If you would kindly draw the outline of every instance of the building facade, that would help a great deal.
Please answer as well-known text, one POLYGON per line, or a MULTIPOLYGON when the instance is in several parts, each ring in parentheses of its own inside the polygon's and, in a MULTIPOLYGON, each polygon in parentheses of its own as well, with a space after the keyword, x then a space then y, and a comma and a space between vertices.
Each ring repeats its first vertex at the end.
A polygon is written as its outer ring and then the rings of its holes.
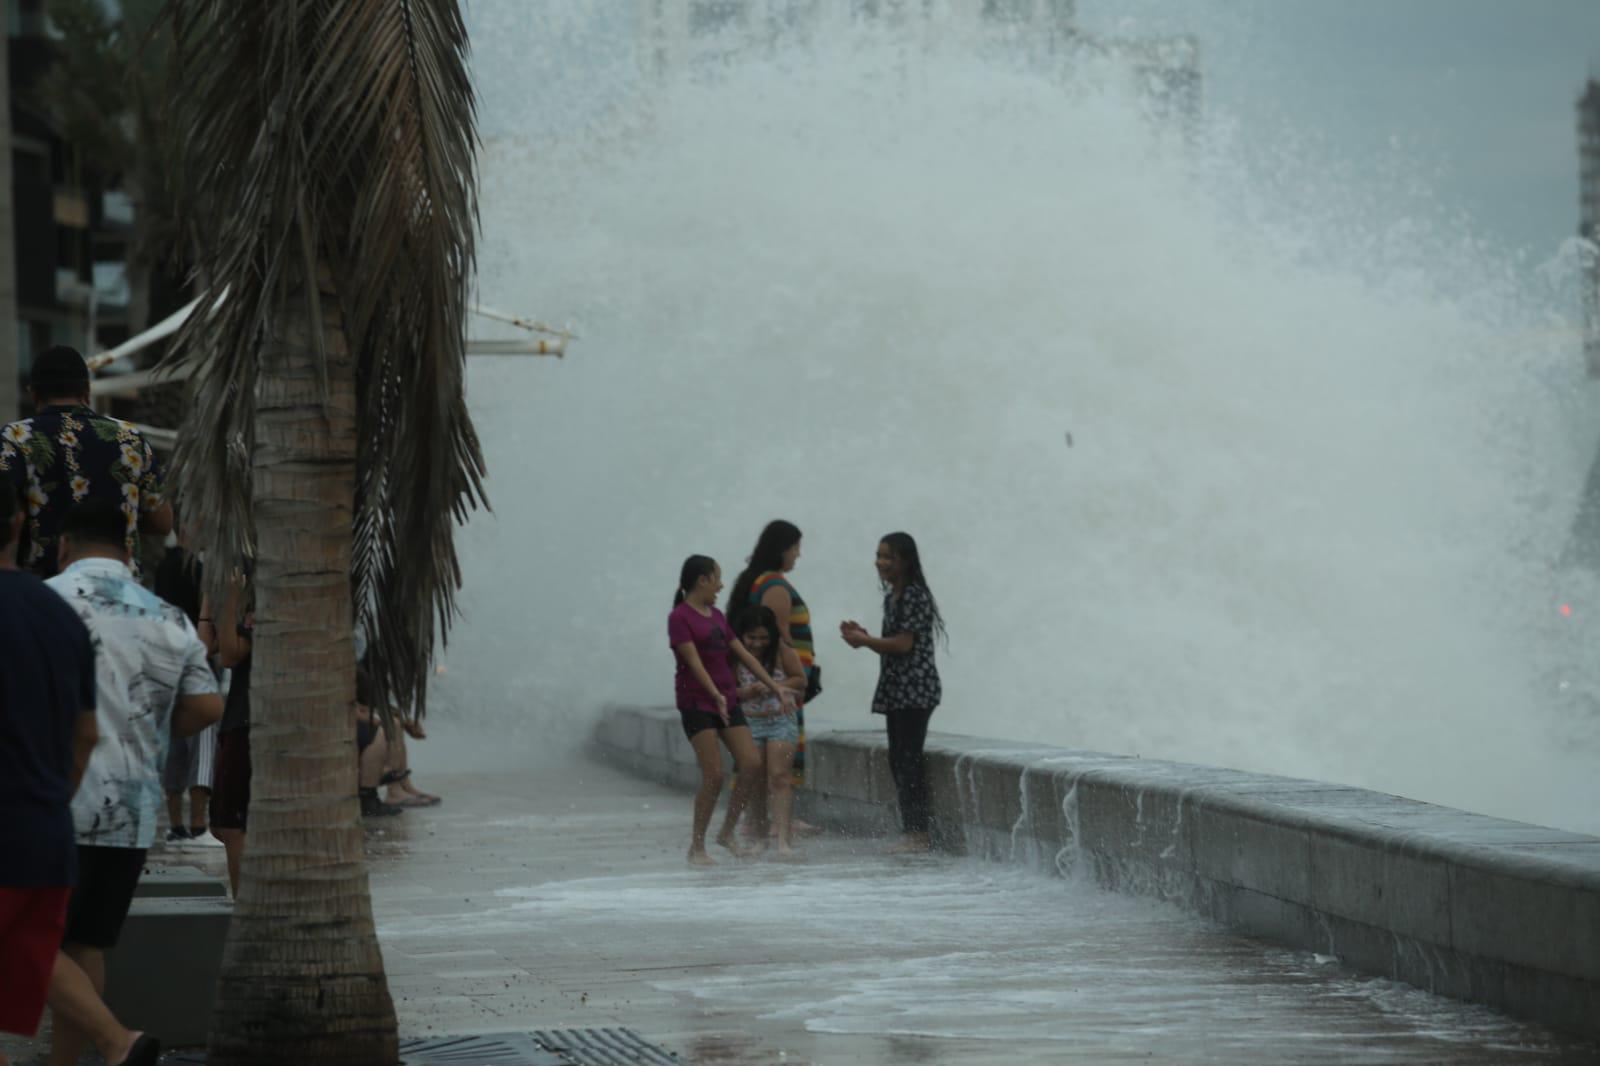
POLYGON ((5 147, 0 153, 0 424, 13 420, 21 413, 21 374, 18 355, 19 340, 17 322, 16 267, 11 166, 11 140, 9 69, 9 48, 0 49, 0 144, 5 147))
POLYGON ((1579 235, 1591 243, 1590 253, 1585 257, 1586 268, 1583 283, 1583 342, 1585 359, 1591 377, 1600 377, 1600 79, 1590 78, 1577 103, 1577 129, 1579 156, 1579 235))
POLYGON ((0 422, 15 417, 33 356, 53 344, 69 344, 88 354, 117 344, 130 334, 127 265, 134 223, 132 201, 114 186, 115 176, 100 172, 93 157, 65 135, 40 84, 60 58, 59 39, 49 20, 48 0, 9 0, 7 7, 6 115, 8 119, 5 187, 10 198, 9 227, 0 237, 11 273, 0 270, 0 325, 8 342, 1 351, 0 422))

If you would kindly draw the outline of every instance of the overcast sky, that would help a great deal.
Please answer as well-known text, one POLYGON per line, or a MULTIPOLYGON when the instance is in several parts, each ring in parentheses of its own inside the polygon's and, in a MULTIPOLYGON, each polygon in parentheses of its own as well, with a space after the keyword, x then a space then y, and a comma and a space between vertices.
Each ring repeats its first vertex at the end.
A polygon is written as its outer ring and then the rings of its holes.
POLYGON ((1575 101, 1589 72, 1600 71, 1600 0, 1078 0, 1079 22, 1096 30, 1192 31, 1201 38, 1208 105, 1237 115, 1243 122, 1283 123, 1319 135, 1329 150, 1358 166, 1395 158, 1394 143, 1427 174, 1440 198, 1471 213, 1485 236, 1545 258, 1577 228, 1575 101))

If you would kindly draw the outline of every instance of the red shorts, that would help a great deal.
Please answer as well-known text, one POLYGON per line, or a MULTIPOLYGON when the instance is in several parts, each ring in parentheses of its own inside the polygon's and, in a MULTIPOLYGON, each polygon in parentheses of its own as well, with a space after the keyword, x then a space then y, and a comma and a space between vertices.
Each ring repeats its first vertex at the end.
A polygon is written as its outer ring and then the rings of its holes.
POLYGON ((6 991, 0 998, 0 1031, 32 1037, 37 1030, 44 1008, 51 975, 65 927, 66 913, 71 889, 67 887, 21 888, 0 886, 0 987, 6 991))

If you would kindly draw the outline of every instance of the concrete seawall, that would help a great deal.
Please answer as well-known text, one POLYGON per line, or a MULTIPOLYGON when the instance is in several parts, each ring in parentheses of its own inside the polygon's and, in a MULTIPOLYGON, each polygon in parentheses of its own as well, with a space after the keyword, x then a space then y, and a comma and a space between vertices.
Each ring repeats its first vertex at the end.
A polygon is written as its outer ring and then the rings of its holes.
MULTIPOLYGON (((1600 1038, 1600 838, 1498 819, 1334 784, 1042 746, 933 734, 927 748, 936 837, 950 850, 1092 880, 1111 890, 1151 896, 1183 906, 1242 932, 1293 947, 1337 956, 1350 967, 1586 1035, 1600 1038)), ((895 804, 882 730, 817 730, 808 739, 809 770, 798 808, 810 820, 856 832, 887 831, 894 826, 895 804)), ((655 780, 692 788, 699 776, 673 710, 611 707, 594 735, 597 755, 655 780)))

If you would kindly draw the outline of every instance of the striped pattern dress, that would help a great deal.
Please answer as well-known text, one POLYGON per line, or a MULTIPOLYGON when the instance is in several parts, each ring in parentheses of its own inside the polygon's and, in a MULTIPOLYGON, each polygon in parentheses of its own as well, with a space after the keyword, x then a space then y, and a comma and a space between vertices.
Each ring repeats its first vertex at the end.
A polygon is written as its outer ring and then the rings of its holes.
MULTIPOLYGON (((774 588, 785 588, 791 599, 789 622, 790 639, 809 680, 814 666, 814 646, 809 609, 804 600, 781 571, 768 571, 758 576, 752 584, 748 602, 752 606, 759 605, 766 593, 774 588)), ((794 761, 794 783, 801 784, 804 780, 806 742, 805 737, 804 707, 797 709, 799 736, 794 761)))

